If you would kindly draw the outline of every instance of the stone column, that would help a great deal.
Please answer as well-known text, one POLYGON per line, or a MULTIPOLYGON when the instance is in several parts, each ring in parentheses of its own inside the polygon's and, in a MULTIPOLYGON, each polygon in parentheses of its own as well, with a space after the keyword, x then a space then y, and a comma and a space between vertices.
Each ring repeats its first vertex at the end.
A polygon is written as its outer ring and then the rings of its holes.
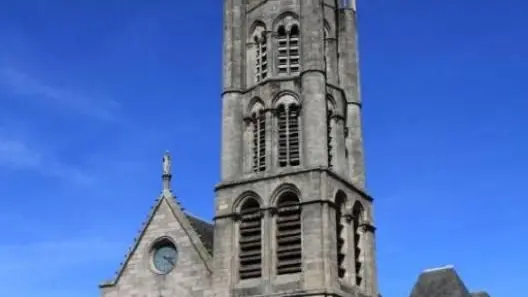
POLYGON ((224 0, 224 42, 223 65, 223 83, 222 106, 222 141, 221 176, 222 180, 235 178, 242 173, 243 154, 242 141, 243 136, 242 109, 241 102, 244 77, 245 53, 244 49, 245 45, 245 35, 244 28, 245 18, 244 16, 245 8, 242 0, 224 0))
POLYGON ((276 254, 276 242, 273 235, 274 233, 273 228, 274 224, 273 220, 274 220, 273 212, 269 210, 262 211, 262 222, 263 230, 262 237, 263 243, 262 250, 264 251, 262 254, 262 276, 264 291, 267 295, 272 293, 271 280, 274 276, 273 271, 273 260, 276 254))
POLYGON ((361 103, 359 83, 359 76, 356 23, 356 16, 355 5, 351 4, 346 9, 340 9, 338 14, 339 20, 338 36, 339 48, 339 84, 343 89, 345 94, 347 105, 347 121, 346 126, 348 130, 348 135, 346 144, 348 152, 349 174, 349 178, 353 181, 355 185, 361 189, 365 188, 365 178, 363 144, 361 125, 361 103))
POLYGON ((252 172, 253 160, 253 138, 254 132, 253 134, 254 129, 253 120, 251 117, 244 117, 244 128, 242 145, 243 147, 243 171, 246 175, 252 172))
POLYGON ((325 247, 324 243, 325 241, 322 225, 323 225, 323 213, 322 204, 318 203, 304 204, 302 210, 302 244, 303 262, 302 266, 303 288, 305 290, 316 290, 325 287, 327 279, 325 263, 327 260, 324 253, 325 247))
POLYGON ((321 0, 302 0, 300 4, 301 26, 301 53, 302 57, 301 71, 302 107, 301 112, 302 118, 303 166, 309 167, 326 166, 327 162, 327 136, 326 103, 326 89, 324 55, 323 9, 321 0))
POLYGON ((372 224, 368 223, 362 223, 360 227, 362 246, 363 255, 362 259, 363 265, 363 280, 364 284, 363 287, 366 293, 370 296, 378 296, 377 271, 375 253, 376 249, 375 244, 375 228, 372 224))
POLYGON ((234 241, 234 228, 232 218, 225 217, 220 219, 215 219, 215 231, 214 246, 215 248, 213 262, 214 260, 213 285, 213 296, 218 297, 229 297, 231 289, 234 285, 236 281, 236 271, 234 266, 233 268, 233 254, 238 247, 233 245, 234 241))

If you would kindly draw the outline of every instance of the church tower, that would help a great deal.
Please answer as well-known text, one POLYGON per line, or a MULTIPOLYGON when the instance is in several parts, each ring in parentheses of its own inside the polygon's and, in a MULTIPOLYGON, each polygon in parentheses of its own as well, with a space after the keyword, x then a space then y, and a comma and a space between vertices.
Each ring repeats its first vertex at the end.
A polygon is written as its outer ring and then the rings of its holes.
POLYGON ((378 296, 372 199, 366 192, 362 141, 355 2, 350 0, 224 0, 224 59, 223 64, 221 181, 216 188, 212 293, 215 297, 268 295, 325 296, 378 296))
MULTIPOLYGON (((171 156, 167 152, 162 159, 162 190, 113 278, 100 284, 101 297, 292 297, 379 297, 377 278, 372 198, 366 193, 362 140, 355 0, 224 0, 224 41, 221 181, 216 187, 214 223, 200 218, 184 210, 171 189, 171 156)), ((419 276, 410 297, 439 296, 490 297, 486 292, 470 293, 451 266, 425 271, 419 276)))

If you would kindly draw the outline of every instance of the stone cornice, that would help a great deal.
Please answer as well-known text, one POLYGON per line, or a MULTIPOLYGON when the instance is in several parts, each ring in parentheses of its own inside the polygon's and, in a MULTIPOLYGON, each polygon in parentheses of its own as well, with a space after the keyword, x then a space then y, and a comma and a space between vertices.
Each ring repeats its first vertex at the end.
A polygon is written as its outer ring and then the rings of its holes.
MULTIPOLYGON (((335 205, 334 201, 329 200, 317 199, 316 200, 302 201, 298 204, 290 205, 288 206, 293 206, 298 205, 302 207, 306 205, 317 204, 327 204, 332 206, 335 207, 335 205)), ((216 216, 212 219, 215 221, 221 219, 231 218, 235 221, 239 221, 243 215, 239 212, 233 212, 225 214, 216 216)), ((278 213, 279 207, 275 206, 270 206, 272 207, 264 207, 259 209, 262 215, 263 214, 267 212, 272 215, 276 215, 278 213)))
POLYGON ((229 180, 223 181, 219 183, 215 186, 215 191, 217 191, 241 185, 252 183, 259 181, 264 181, 272 179, 279 178, 287 176, 298 175, 313 172, 325 172, 329 175, 356 191, 359 194, 365 199, 370 202, 374 200, 365 190, 353 184, 352 182, 326 167, 313 167, 311 168, 293 169, 277 173, 269 174, 263 174, 246 178, 233 180, 229 180))

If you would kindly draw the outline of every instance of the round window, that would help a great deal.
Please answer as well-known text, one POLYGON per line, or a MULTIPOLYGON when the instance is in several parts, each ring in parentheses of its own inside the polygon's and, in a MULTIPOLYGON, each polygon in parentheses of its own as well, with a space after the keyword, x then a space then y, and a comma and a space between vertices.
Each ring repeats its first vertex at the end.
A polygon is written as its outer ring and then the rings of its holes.
POLYGON ((176 265, 178 258, 178 252, 176 247, 173 243, 168 240, 164 240, 154 245, 153 249, 152 258, 152 264, 156 271, 162 274, 166 274, 173 270, 176 265))

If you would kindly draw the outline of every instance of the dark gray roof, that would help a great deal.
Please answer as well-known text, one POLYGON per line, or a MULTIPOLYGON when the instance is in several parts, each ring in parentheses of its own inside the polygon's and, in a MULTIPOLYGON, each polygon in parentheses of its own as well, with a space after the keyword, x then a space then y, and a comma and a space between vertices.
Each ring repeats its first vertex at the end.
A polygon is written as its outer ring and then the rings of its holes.
POLYGON ((475 292, 471 293, 470 297, 471 296, 472 297, 490 297, 490 295, 486 292, 481 291, 479 292, 475 292))
POLYGON ((213 251, 214 235, 214 225, 211 223, 196 217, 188 213, 184 213, 194 230, 199 236, 201 240, 208 252, 212 255, 213 251))
POLYGON ((410 297, 471 297, 466 287, 452 266, 448 266, 442 268, 432 269, 424 271, 419 277, 411 293, 410 297))

